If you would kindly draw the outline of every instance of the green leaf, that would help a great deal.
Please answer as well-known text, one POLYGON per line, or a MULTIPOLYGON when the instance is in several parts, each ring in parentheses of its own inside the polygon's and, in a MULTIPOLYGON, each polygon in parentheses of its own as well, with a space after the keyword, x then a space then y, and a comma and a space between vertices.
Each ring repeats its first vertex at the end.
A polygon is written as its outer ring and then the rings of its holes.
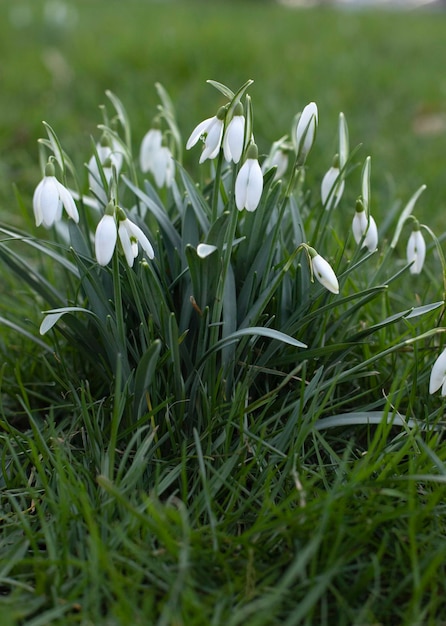
POLYGON ((415 205, 422 192, 426 189, 426 185, 421 185, 418 189, 413 195, 408 202, 402 212, 398 221, 393 238, 390 245, 390 248, 394 249, 397 244, 403 227, 405 222, 412 212, 415 205))
POLYGON ((136 369, 134 388, 134 414, 136 420, 144 413, 146 408, 144 405, 147 391, 152 384, 162 345, 160 340, 155 340, 147 349, 141 358, 136 369))
POLYGON ((230 88, 219 82, 211 79, 210 79, 206 81, 206 82, 214 87, 218 90, 230 100, 234 97, 234 93, 230 88))
POLYGON ((383 422, 397 426, 405 427, 426 426, 424 422, 420 422, 411 418, 407 418, 399 413, 390 414, 386 411, 368 411, 366 412, 358 412, 344 413, 320 419, 315 423, 314 428, 319 431, 333 428, 350 426, 367 425, 372 424, 377 425, 383 422))
POLYGON ((82 307, 63 307, 63 308, 44 311, 45 316, 41 324, 39 331, 41 335, 46 334, 59 320, 62 316, 68 313, 78 312, 86 313, 93 316, 97 319, 97 316, 91 311, 82 307))
POLYGON ((238 341, 241 338, 246 336, 261 337, 259 336, 270 338, 295 347, 302 348, 307 348, 307 345, 292 337, 280 331, 266 327, 248 327, 246 328, 242 328, 215 343, 205 354, 202 360, 206 359, 210 355, 214 352, 219 350, 230 343, 238 341))

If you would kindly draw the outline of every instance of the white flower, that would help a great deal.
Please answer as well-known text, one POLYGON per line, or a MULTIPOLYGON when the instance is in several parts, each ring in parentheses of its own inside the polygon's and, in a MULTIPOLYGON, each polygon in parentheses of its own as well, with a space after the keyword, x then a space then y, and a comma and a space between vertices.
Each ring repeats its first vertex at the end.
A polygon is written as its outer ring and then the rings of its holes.
POLYGON ((189 138, 186 145, 186 149, 189 149, 195 145, 201 137, 203 140, 205 145, 199 160, 200 163, 207 159, 212 159, 216 157, 220 151, 221 147, 226 109, 222 106, 214 117, 208 118, 196 126, 189 138))
POLYGON ((97 161, 98 157, 101 167, 107 186, 109 185, 112 177, 113 166, 118 174, 121 169, 124 157, 120 145, 115 140, 111 147, 105 138, 103 142, 96 145, 97 159, 96 155, 92 155, 87 165, 89 186, 94 195, 106 205, 108 198, 108 190, 105 189, 97 161))
POLYGON ((263 174, 257 159, 258 152, 256 144, 251 144, 248 149, 247 154, 247 158, 238 173, 235 184, 235 201, 239 212, 245 208, 251 212, 256 209, 260 201, 263 189, 263 174))
POLYGON ((419 228, 413 230, 408 240, 406 252, 407 256, 407 262, 412 264, 409 271, 413 274, 419 274, 421 271, 424 263, 426 251, 426 246, 424 238, 419 228))
POLYGON ((339 294, 339 284, 335 273, 330 264, 321 256, 312 249, 310 249, 310 255, 313 274, 316 278, 326 289, 335 294, 339 294))
POLYGON ((164 187, 162 186, 170 187, 173 181, 175 172, 175 163, 170 149, 166 146, 161 146, 157 154, 157 158, 152 167, 152 171, 156 183, 158 187, 164 187))
POLYGON ((162 145, 162 131, 156 128, 151 128, 145 135, 141 143, 139 158, 141 171, 144 172, 152 171, 153 164, 157 154, 162 145))
POLYGON ((318 123, 318 110, 315 102, 311 102, 303 109, 298 122, 296 130, 296 143, 298 156, 301 163, 305 162, 307 156, 314 142, 318 123))
POLYGON ((117 239, 117 228, 114 213, 108 213, 109 207, 108 207, 104 215, 99 222, 95 234, 95 253, 97 261, 100 265, 105 266, 109 263, 113 255, 117 239))
POLYGON ((361 201, 358 201, 357 208, 352 224, 352 229, 355 241, 358 245, 362 241, 362 247, 367 247, 370 252, 376 250, 378 243, 378 232, 375 220, 372 216, 367 217, 362 205, 361 201))
POLYGON ((223 147, 225 159, 229 164, 232 160, 235 164, 239 162, 243 151, 245 127, 245 119, 243 115, 243 108, 240 102, 235 108, 234 114, 225 131, 223 141, 223 147))
POLYGON ((432 368, 430 378, 429 389, 429 393, 432 394, 436 392, 440 387, 442 388, 441 393, 442 396, 446 396, 446 348, 436 360, 432 368))
POLYGON ((262 166, 262 170, 264 173, 273 167, 277 168, 275 173, 274 180, 280 179, 285 173, 288 167, 289 160, 287 152, 281 148, 279 144, 273 144, 272 148, 268 156, 264 162, 262 166))
POLYGON ((138 254, 138 243, 146 253, 149 259, 154 259, 154 250, 149 240, 140 228, 126 217, 119 220, 118 234, 128 266, 132 268, 134 260, 138 254))
POLYGON ((47 228, 51 227, 55 222, 60 220, 62 215, 62 208, 64 207, 69 217, 77 223, 79 222, 79 214, 73 198, 70 193, 56 178, 54 174, 54 167, 52 163, 48 163, 45 169, 45 175, 36 188, 33 197, 33 209, 37 226, 43 225, 47 228))
POLYGON ((165 186, 170 187, 174 178, 175 166, 172 153, 168 147, 162 145, 162 132, 158 129, 152 129, 147 132, 142 141, 140 151, 140 167, 143 172, 152 172, 157 186, 161 187, 165 186))
POLYGON ((132 268, 135 258, 137 257, 140 245, 146 253, 149 259, 154 259, 154 251, 150 242, 142 230, 134 223, 126 217, 124 211, 118 207, 114 207, 112 203, 109 203, 106 208, 105 213, 98 224, 95 235, 95 252, 98 263, 103 266, 107 265, 110 261, 113 255, 116 246, 118 235, 128 265, 132 268), (115 222, 118 218, 119 225, 115 222))
POLYGON ((337 164, 339 159, 336 159, 336 163, 325 174, 321 184, 321 197, 322 203, 325 207, 328 210, 336 208, 343 194, 345 184, 343 179, 340 178, 340 170, 337 164))

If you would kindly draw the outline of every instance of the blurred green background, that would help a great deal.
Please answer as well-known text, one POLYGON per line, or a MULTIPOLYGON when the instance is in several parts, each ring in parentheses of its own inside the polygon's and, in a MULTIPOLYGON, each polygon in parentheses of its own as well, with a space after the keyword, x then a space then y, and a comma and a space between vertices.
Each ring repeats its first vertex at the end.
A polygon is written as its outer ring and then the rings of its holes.
MULTIPOLYGON (((97 137, 96 125, 102 121, 98 105, 107 102, 103 92, 110 88, 124 102, 132 122, 135 148, 149 126, 157 104, 154 82, 160 81, 169 92, 177 108, 179 123, 185 140, 194 125, 215 112, 222 97, 204 81, 210 77, 235 89, 249 78, 256 80, 250 91, 254 105, 255 136, 261 152, 267 150, 272 141, 288 132, 292 118, 310 99, 318 102, 320 123, 317 145, 311 155, 309 177, 318 182, 330 164, 336 145, 338 113, 343 110, 349 125, 351 145, 363 144, 357 160, 372 154, 372 210, 379 220, 398 197, 405 202, 421 183, 429 185, 416 211, 430 224, 445 231, 446 101, 446 74, 445 69, 446 13, 431 11, 350 11, 332 8, 293 9, 270 2, 253 1, 239 2, 119 0, 82 0, 67 2, 52 0, 2 0, 0 35, 0 215, 5 219, 17 210, 11 184, 16 183, 27 203, 41 175, 36 140, 43 135, 42 119, 53 125, 65 148, 80 167, 90 158, 92 133, 97 137)), ((350 186, 352 202, 359 192, 359 168, 357 187, 354 177, 350 186)), ((186 155, 189 165, 195 168, 196 154, 186 155)))

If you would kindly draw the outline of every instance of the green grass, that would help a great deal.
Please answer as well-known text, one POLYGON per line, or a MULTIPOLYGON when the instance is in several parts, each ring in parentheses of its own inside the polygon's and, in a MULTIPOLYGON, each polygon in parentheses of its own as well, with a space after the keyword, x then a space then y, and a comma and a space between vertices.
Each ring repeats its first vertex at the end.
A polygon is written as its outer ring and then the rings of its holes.
MULTIPOLYGON (((78 1, 78 21, 73 31, 63 32, 42 24, 41 2, 32 3, 33 22, 15 30, 5 18, 0 24, 2 95, 0 212, 4 221, 43 239, 39 253, 24 241, 14 247, 1 232, 2 298, 1 362, 0 451, 0 621, 3 626, 86 625, 341 626, 445 624, 446 560, 446 448, 444 444, 444 400, 428 394, 429 371, 441 343, 434 328, 442 324, 443 306, 418 316, 389 319, 395 313, 443 299, 442 268, 431 241, 422 276, 408 278, 401 256, 380 244, 380 253, 365 260, 346 237, 360 183, 360 164, 372 154, 372 210, 385 240, 393 235, 398 207, 424 182, 429 187, 417 203, 416 214, 442 235, 444 133, 417 133, 420 117, 444 114, 443 15, 424 13, 346 13, 326 10, 294 11, 263 3, 153 3, 78 1), (305 225, 342 276, 343 301, 310 289, 304 258, 283 277, 280 268, 293 253, 285 219, 279 257, 264 261, 261 242, 234 248, 235 287, 240 302, 246 273, 255 286, 257 275, 268 289, 280 277, 273 295, 254 316, 254 303, 260 296, 253 286, 246 297, 256 324, 287 332, 309 344, 309 353, 245 337, 233 349, 238 368, 215 370, 220 357, 207 334, 205 314, 186 335, 168 306, 185 307, 189 278, 162 227, 153 238, 159 253, 146 283, 140 266, 132 274, 116 261, 111 271, 85 273, 96 288, 97 301, 90 299, 86 280, 78 287, 74 272, 47 260, 48 250, 82 269, 92 263, 91 250, 73 253, 54 236, 34 229, 30 196, 41 175, 36 140, 45 135, 41 120, 49 121, 79 170, 88 159, 109 88, 123 101, 131 119, 135 154, 158 103, 153 83, 160 80, 173 99, 184 138, 200 120, 214 113, 221 96, 204 82, 209 77, 235 88, 250 78, 256 140, 261 152, 289 130, 290 119, 311 99, 319 104, 320 126, 305 178, 315 195, 297 194, 305 225), (343 205, 325 222, 317 217, 316 191, 336 149, 338 112, 346 114, 352 147, 364 143, 355 155, 343 205), (66 316, 60 332, 40 337, 41 310, 71 304, 109 312, 100 331, 83 316, 66 316), (123 339, 110 282, 120 276, 126 322, 136 330, 123 339), (23 201, 18 210, 11 184, 17 183, 23 201), (399 415, 413 419, 418 427, 400 426, 399 415), (200 357, 210 344, 210 366, 200 357), (367 425, 365 415, 379 417, 379 424, 367 425), (14 273, 9 249, 19 254, 14 273)), ((199 237, 203 195, 188 188, 194 209, 180 220, 163 195, 172 222, 185 241, 199 237)), ((187 261, 197 298, 212 289, 214 276, 190 251, 187 261)), ((260 210, 238 224, 247 237, 266 220, 260 210)), ((197 174, 197 151, 185 152, 185 166, 197 174)), ((229 227, 223 218, 213 232, 218 242, 229 227)), ((273 220, 273 192, 262 210, 273 220)), ((3 1, 5 16, 16 2, 3 1)))

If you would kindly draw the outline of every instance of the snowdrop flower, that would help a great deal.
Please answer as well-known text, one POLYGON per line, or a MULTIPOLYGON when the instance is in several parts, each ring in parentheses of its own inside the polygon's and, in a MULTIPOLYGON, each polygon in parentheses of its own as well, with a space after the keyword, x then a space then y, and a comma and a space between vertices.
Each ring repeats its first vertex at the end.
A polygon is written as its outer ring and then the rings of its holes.
POLYGON ((321 198, 323 206, 328 210, 336 208, 343 194, 345 184, 343 179, 340 178, 339 159, 337 154, 334 159, 332 167, 327 171, 323 178, 321 185, 321 198))
POLYGON ((158 187, 164 187, 162 186, 170 187, 173 181, 175 172, 175 163, 170 149, 166 146, 161 146, 158 152, 156 160, 152 168, 152 172, 156 183, 158 187))
POLYGON ((280 179, 285 173, 288 167, 289 160, 287 151, 282 148, 279 143, 274 143, 269 154, 262 166, 262 172, 264 173, 273 167, 277 168, 275 173, 274 180, 280 179))
POLYGON ((100 265, 105 266, 109 263, 113 255, 115 249, 117 238, 117 229, 115 215, 115 209, 113 203, 109 203, 105 209, 105 213, 99 222, 95 234, 95 254, 97 261, 100 265))
POLYGON ((245 208, 251 212, 256 209, 260 201, 263 189, 263 175, 258 160, 258 150, 255 144, 251 143, 247 151, 247 156, 246 160, 240 169, 237 176, 235 184, 235 200, 237 208, 240 211, 245 208))
POLYGON ((195 127, 190 136, 186 145, 186 149, 191 149, 201 138, 204 142, 204 147, 198 163, 202 163, 207 159, 212 159, 217 156, 221 148, 223 134, 224 122, 226 111, 226 107, 221 107, 218 111, 216 116, 206 119, 195 127))
POLYGON ((429 393, 431 394, 435 393, 441 386, 441 395, 446 397, 446 348, 436 360, 432 368, 430 378, 429 389, 429 393))
POLYGON ((154 250, 149 240, 140 228, 127 218, 123 210, 115 206, 110 202, 107 206, 104 215, 98 224, 95 235, 95 253, 97 261, 100 265, 105 266, 109 263, 114 253, 118 237, 128 265, 132 267, 135 259, 139 251, 138 243, 146 253, 149 259, 154 259, 154 250))
POLYGON ((150 242, 141 229, 134 223, 127 218, 122 210, 119 210, 118 215, 119 223, 118 234, 127 263, 132 268, 134 260, 138 255, 138 243, 150 259, 154 259, 154 251, 150 242))
POLYGON ((311 102, 303 109, 298 122, 296 130, 296 140, 297 152, 300 163, 304 163, 309 152, 310 151, 315 139, 318 122, 318 110, 315 102, 311 102))
POLYGON ((141 143, 139 158, 141 171, 144 172, 152 171, 153 164, 157 154, 162 145, 162 133, 160 129, 156 128, 151 128, 144 136, 141 143))
POLYGON ((407 262, 412 264, 409 271, 413 274, 419 274, 421 271, 424 263, 426 251, 426 246, 425 241, 420 229, 418 222, 417 221, 408 240, 406 251, 407 257, 407 262))
POLYGON ((330 264, 312 248, 307 248, 310 256, 312 273, 321 284, 329 291, 335 294, 339 294, 339 284, 335 273, 330 264))
POLYGON ((79 222, 79 214, 73 198, 70 193, 55 177, 55 167, 50 161, 46 166, 45 171, 45 175, 36 188, 33 197, 33 209, 37 226, 43 225, 47 228, 51 227, 55 222, 60 220, 62 216, 62 208, 64 207, 69 217, 77 223, 79 222))
POLYGON ((225 159, 229 164, 232 160, 235 164, 239 162, 243 151, 245 128, 245 118, 243 114, 243 106, 239 101, 234 110, 234 114, 225 131, 223 141, 223 149, 225 159))
POLYGON ((175 166, 172 153, 168 147, 162 145, 162 134, 160 130, 156 128, 152 128, 147 132, 142 141, 140 151, 140 166, 142 172, 151 172, 154 177, 156 185, 160 188, 164 186, 170 187, 173 181, 175 170, 175 166))
POLYGON ((376 250, 378 243, 378 233, 376 223, 372 216, 367 216, 362 202, 359 198, 356 204, 356 210, 352 225, 352 229, 355 241, 358 245, 362 242, 362 247, 367 247, 370 252, 376 250))
POLYGON ((96 145, 97 159, 96 155, 92 155, 87 165, 89 186, 94 195, 106 205, 108 198, 108 192, 104 187, 97 160, 98 158, 101 165, 102 171, 108 186, 112 180, 113 166, 118 174, 121 169, 124 156, 120 146, 115 140, 110 147, 109 140, 105 137, 96 145))

